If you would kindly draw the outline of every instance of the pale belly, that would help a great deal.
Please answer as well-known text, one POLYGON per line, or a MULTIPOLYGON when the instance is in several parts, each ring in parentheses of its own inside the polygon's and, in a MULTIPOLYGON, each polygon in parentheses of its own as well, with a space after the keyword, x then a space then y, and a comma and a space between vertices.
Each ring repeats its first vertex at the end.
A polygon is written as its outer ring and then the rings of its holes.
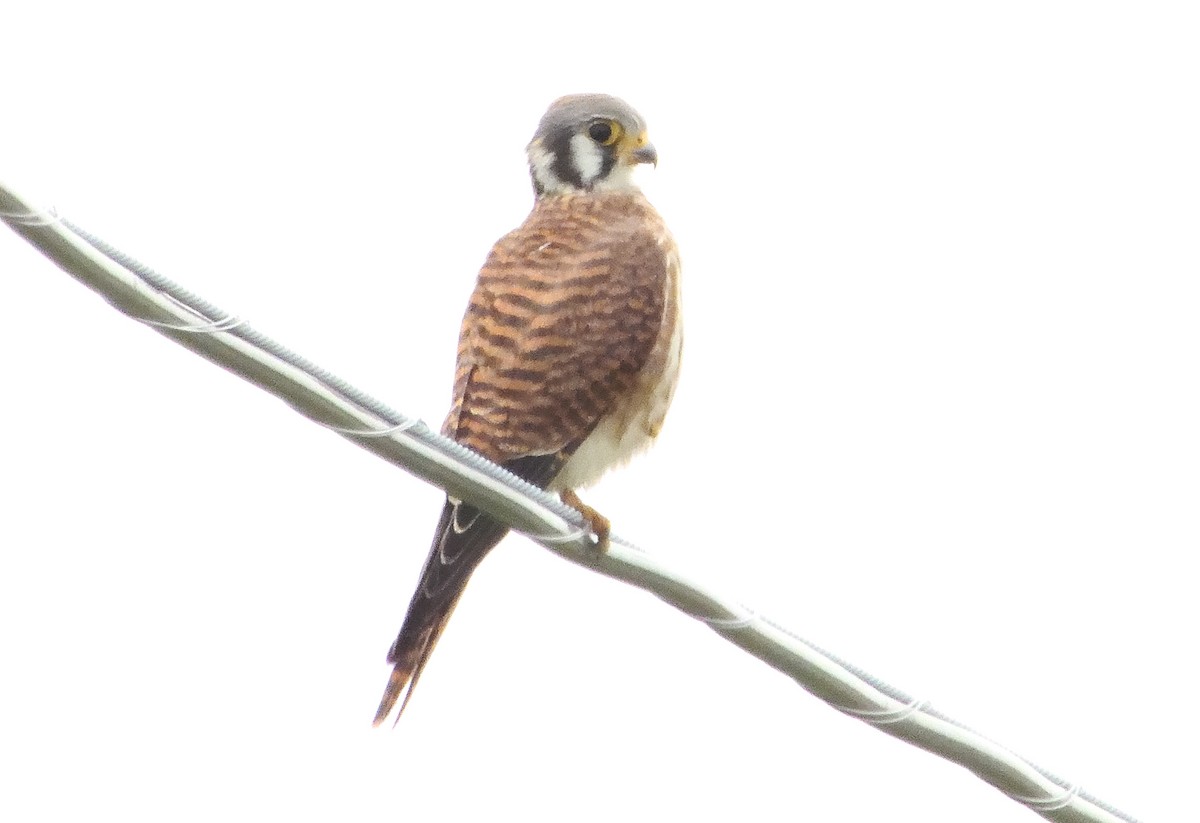
POLYGON ((584 488, 595 483, 606 471, 624 464, 653 443, 659 432, 672 399, 678 379, 682 344, 682 324, 676 316, 665 344, 658 357, 652 357, 637 386, 625 402, 604 418, 573 454, 548 488, 553 491, 584 488))

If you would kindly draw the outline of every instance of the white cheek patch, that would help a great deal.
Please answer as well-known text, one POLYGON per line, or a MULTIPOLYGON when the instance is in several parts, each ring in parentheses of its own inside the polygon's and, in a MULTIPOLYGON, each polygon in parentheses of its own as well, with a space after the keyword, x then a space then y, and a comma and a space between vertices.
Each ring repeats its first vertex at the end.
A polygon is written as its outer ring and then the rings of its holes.
POLYGON ((630 189, 634 187, 633 176, 633 168, 618 162, 605 178, 593 184, 593 191, 614 191, 630 189))
POLYGON ((583 184, 587 186, 594 182, 599 176, 602 170, 603 158, 600 148, 587 134, 582 133, 571 136, 570 145, 573 162, 583 184))
POLYGON ((552 166, 555 160, 554 154, 536 143, 529 146, 527 153, 531 170, 537 184, 544 191, 557 191, 563 187, 563 183, 556 176, 552 170, 552 166))
MULTIPOLYGON (((570 162, 579 175, 579 181, 583 190, 602 191, 614 191, 635 188, 632 166, 618 161, 603 178, 604 150, 585 134, 577 134, 571 137, 566 150, 571 152, 570 162)), ((539 191, 546 193, 565 193, 579 190, 573 181, 565 181, 555 173, 554 168, 557 159, 555 153, 545 148, 541 141, 537 139, 527 147, 527 155, 532 176, 539 191)))

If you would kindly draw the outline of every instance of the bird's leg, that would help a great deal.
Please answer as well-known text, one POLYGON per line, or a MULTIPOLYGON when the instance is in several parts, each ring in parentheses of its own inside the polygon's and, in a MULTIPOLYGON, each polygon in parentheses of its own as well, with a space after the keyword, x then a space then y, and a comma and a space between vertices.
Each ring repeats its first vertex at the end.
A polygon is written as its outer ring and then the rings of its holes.
POLYGON ((608 547, 611 528, 611 521, 591 507, 582 502, 573 489, 565 489, 560 492, 560 498, 565 504, 577 510, 588 524, 598 541, 597 548, 601 551, 606 551, 608 547))

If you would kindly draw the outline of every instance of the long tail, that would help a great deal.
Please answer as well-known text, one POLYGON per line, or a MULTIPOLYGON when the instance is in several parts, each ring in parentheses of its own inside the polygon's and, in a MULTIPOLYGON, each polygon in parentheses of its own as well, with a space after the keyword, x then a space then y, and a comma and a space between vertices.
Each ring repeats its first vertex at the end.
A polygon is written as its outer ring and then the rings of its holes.
POLYGON ((389 716, 403 695, 396 718, 402 714, 425 666, 454 609, 472 573, 482 559, 507 534, 508 528, 473 507, 447 499, 429 554, 400 632, 386 658, 394 667, 373 722, 377 727, 389 716))
MULTIPOLYGON (((403 712, 424 668, 472 573, 485 556, 509 532, 507 527, 471 505, 447 499, 418 586, 411 599, 406 617, 396 640, 390 648, 387 659, 394 667, 373 722, 376 727, 387 718, 398 703, 397 721, 403 712)), ((566 457, 566 451, 552 454, 534 455, 513 459, 503 464, 506 469, 543 489, 557 473, 566 457)))

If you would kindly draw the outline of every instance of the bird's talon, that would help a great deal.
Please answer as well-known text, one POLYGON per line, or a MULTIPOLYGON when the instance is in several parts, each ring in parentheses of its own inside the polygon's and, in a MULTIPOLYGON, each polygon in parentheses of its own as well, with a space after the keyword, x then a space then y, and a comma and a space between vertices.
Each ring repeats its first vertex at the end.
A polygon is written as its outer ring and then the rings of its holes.
POLYGON ((581 501, 577 494, 572 490, 568 489, 561 492, 560 497, 565 504, 578 511, 586 522, 596 541, 595 545, 597 550, 601 552, 607 552, 609 545, 609 538, 611 531, 611 521, 589 506, 581 501))
POLYGON ((601 518, 604 522, 600 523, 592 522, 591 524, 596 543, 595 544, 596 550, 602 553, 607 553, 610 544, 609 537, 611 528, 611 524, 607 519, 601 518))

